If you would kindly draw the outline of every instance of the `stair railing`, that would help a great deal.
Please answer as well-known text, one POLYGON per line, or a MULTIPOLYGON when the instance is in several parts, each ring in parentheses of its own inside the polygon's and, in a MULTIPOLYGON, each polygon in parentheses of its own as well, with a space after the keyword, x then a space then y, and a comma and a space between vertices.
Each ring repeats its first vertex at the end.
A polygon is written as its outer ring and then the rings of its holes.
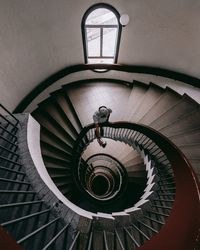
POLYGON ((25 249, 36 249, 47 250, 59 243, 58 247, 72 249, 78 239, 79 231, 75 234, 75 238, 72 238, 72 234, 68 234, 69 224, 65 223, 62 216, 56 212, 57 210, 57 204, 47 205, 45 201, 34 190, 23 165, 21 162, 20 153, 18 142, 18 138, 21 127, 21 122, 2 105, 0 105, 1 110, 0 119, 0 197, 1 195, 0 204, 0 249, 13 250, 22 250, 21 246, 25 249), (50 240, 43 237, 43 241, 38 241, 36 237, 44 236, 44 231, 48 236, 48 232, 52 232, 50 240), (66 234, 69 241, 66 244, 66 234), (61 241, 58 243, 58 241, 61 237, 61 241))
MULTIPOLYGON (((164 226, 161 229, 150 241, 146 241, 144 245, 140 248, 144 250, 149 249, 171 249, 175 250, 180 249, 194 249, 195 243, 200 226, 200 218, 199 220, 200 206, 199 183, 196 175, 189 162, 180 150, 166 137, 155 130, 145 125, 123 122, 118 122, 114 123, 110 123, 104 126, 104 137, 111 138, 128 143, 132 142, 136 149, 139 147, 144 149, 144 151, 156 160, 163 169, 163 176, 167 180, 172 179, 172 183, 169 183, 169 187, 162 188, 162 183, 164 180, 159 181, 161 188, 159 201, 164 201, 171 202, 171 200, 165 197, 174 194, 175 198, 170 215, 167 212, 171 207, 156 202, 156 199, 153 203, 152 206, 158 209, 157 213, 159 216, 159 209, 161 208, 166 210, 165 215, 162 211, 162 216, 168 216, 164 226), (175 181, 173 183, 173 177, 175 181)), ((73 160, 74 164, 74 176, 77 176, 78 160, 89 143, 95 140, 95 127, 93 123, 83 129, 80 134, 78 139, 75 144, 73 160)), ((153 231, 155 230, 144 222, 145 221, 138 220, 139 223, 153 231)), ((162 222, 152 218, 145 217, 151 219, 153 223, 158 223, 162 224, 162 222)), ((139 243, 135 242, 136 246, 140 246, 139 243)))

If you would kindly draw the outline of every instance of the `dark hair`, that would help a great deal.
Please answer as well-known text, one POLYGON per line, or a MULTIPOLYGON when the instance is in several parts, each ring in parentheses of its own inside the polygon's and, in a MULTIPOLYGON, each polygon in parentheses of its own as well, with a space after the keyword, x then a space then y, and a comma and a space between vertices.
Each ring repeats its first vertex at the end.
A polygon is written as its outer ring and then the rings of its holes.
POLYGON ((101 108, 103 108, 107 109, 107 107, 105 106, 100 106, 99 108, 99 112, 101 108))

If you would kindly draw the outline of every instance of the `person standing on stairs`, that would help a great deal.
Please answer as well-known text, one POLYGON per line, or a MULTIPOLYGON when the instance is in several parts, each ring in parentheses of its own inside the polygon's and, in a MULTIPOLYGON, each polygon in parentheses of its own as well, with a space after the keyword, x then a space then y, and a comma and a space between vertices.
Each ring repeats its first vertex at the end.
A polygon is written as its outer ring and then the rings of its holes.
POLYGON ((112 110, 111 109, 106 107, 107 106, 100 106, 98 110, 94 113, 93 118, 93 122, 94 120, 96 131, 95 129, 95 134, 97 138, 97 140, 100 146, 102 146, 104 149, 106 145, 106 142, 103 141, 101 137, 103 136, 103 126, 107 124, 109 120, 110 115, 112 112, 112 110))

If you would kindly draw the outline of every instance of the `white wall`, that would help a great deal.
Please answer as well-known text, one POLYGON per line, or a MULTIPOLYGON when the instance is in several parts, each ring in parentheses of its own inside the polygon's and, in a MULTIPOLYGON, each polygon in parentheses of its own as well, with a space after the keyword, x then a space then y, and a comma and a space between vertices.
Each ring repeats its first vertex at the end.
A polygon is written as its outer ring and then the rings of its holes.
POLYGON ((128 13, 130 17, 130 22, 128 26, 123 29, 122 37, 118 62, 126 64, 141 64, 149 66, 157 66, 178 71, 184 73, 192 75, 200 78, 200 52, 199 48, 200 40, 200 1, 196 0, 133 0, 109 0, 105 1, 83 0, 7 0, 0 0, 0 101, 10 109, 14 109, 21 100, 27 94, 39 83, 55 72, 67 66, 82 63, 84 62, 83 55, 82 41, 80 25, 82 17, 85 12, 92 4, 100 2, 106 2, 114 6, 121 14, 128 13))

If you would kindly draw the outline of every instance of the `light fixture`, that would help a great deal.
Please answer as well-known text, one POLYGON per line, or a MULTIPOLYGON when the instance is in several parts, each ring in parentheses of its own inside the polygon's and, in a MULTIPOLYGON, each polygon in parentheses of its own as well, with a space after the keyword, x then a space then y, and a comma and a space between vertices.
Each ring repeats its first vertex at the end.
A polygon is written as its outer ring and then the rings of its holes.
POLYGON ((121 24, 124 28, 129 22, 129 15, 127 14, 123 14, 122 16, 121 14, 120 21, 121 24))

